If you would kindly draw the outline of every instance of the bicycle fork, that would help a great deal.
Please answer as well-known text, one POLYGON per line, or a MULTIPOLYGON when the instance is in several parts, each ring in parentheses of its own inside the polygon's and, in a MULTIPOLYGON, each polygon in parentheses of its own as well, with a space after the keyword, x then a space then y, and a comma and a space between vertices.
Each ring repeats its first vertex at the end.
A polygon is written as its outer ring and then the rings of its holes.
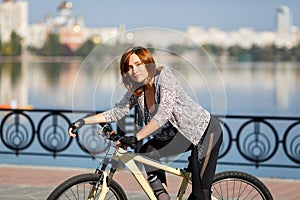
POLYGON ((105 171, 109 160, 105 160, 101 168, 101 170, 98 169, 94 172, 100 174, 100 178, 98 182, 93 186, 89 194, 88 200, 95 200, 96 194, 99 189, 100 189, 98 200, 104 200, 108 191, 109 191, 109 184, 116 170, 116 168, 114 167, 115 162, 112 162, 112 167, 109 174, 105 171))
POLYGON ((104 200, 104 199, 106 195, 109 190, 109 188, 107 182, 107 172, 103 171, 103 182, 101 186, 100 185, 101 189, 101 190, 98 200, 104 200))
POLYGON ((99 181, 95 184, 94 183, 89 193, 88 199, 86 200, 95 200, 97 192, 100 188, 100 192, 99 195, 98 200, 104 200, 104 199, 106 195, 109 190, 108 184, 107 181, 107 176, 108 178, 107 172, 103 171, 101 172, 101 177, 99 181))

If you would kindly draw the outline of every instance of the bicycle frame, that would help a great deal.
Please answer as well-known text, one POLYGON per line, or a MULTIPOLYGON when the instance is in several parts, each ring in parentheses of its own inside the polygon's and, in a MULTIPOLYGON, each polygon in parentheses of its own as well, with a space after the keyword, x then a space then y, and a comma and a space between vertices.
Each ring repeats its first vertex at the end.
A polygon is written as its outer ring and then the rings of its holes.
MULTIPOLYGON (((157 200, 147 180, 144 172, 142 172, 138 164, 142 164, 165 171, 165 172, 181 178, 181 183, 175 200, 182 200, 188 186, 191 182, 191 172, 185 168, 174 168, 160 163, 160 162, 141 155, 129 152, 123 148, 112 145, 109 142, 109 149, 113 146, 113 154, 108 150, 101 163, 96 169, 95 174, 91 173, 83 174, 72 177, 62 183, 52 191, 48 198, 50 200, 56 200, 61 197, 65 197, 65 199, 80 199, 81 196, 88 197, 88 200, 93 200, 96 198, 100 200, 104 200, 108 193, 116 199, 127 199, 125 191, 121 187, 113 178, 119 163, 121 163, 131 172, 150 200, 157 200), (111 165, 109 172, 107 169, 107 165, 111 165), (85 191, 87 184, 90 189, 85 191), (112 157, 108 159, 107 155, 112 155, 112 157), (83 186, 84 191, 81 190, 83 186)), ((225 197, 227 199, 249 199, 250 196, 265 200, 272 200, 273 198, 269 190, 258 178, 246 173, 238 171, 225 171, 215 175, 211 190, 212 192, 212 199, 216 199, 225 197)), ((114 135, 111 135, 111 131, 108 126, 103 126, 101 130, 97 133, 102 136, 111 141, 116 141, 120 139, 114 135)))
MULTIPOLYGON (((112 160, 119 161, 121 161, 133 175, 144 191, 148 197, 152 200, 156 200, 158 198, 156 198, 152 189, 149 184, 144 175, 136 163, 140 163, 159 169, 163 170, 168 173, 178 176, 182 177, 181 185, 177 194, 176 200, 180 200, 182 199, 187 187, 189 182, 191 182, 190 174, 191 173, 184 170, 178 168, 174 168, 160 163, 156 161, 149 158, 145 157, 132 153, 130 153, 125 150, 121 148, 116 148, 112 158, 112 160)), ((99 197, 100 200, 104 199, 105 196, 108 190, 108 184, 106 183, 107 179, 106 180, 107 173, 103 171, 105 177, 103 180, 102 190, 99 197)))

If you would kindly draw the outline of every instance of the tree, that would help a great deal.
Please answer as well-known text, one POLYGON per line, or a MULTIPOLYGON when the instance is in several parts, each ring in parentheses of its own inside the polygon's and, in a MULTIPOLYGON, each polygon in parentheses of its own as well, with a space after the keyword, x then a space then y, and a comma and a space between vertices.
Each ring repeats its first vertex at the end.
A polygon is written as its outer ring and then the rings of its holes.
POLYGON ((240 47, 236 45, 232 46, 231 45, 228 49, 228 52, 229 56, 233 57, 237 57, 240 51, 240 47))
POLYGON ((251 56, 252 59, 250 60, 255 61, 261 61, 262 59, 262 54, 263 52, 261 48, 255 45, 254 45, 250 48, 249 52, 251 56))
POLYGON ((214 56, 218 56, 222 55, 223 51, 223 48, 219 46, 212 44, 204 44, 203 47, 208 53, 214 55, 214 56))
POLYGON ((262 50, 261 57, 263 58, 260 60, 265 61, 279 61, 280 59, 277 52, 278 52, 277 47, 274 45, 267 45, 269 46, 265 46, 262 50))
POLYGON ((11 34, 10 42, 8 42, 1 44, 1 49, 2 55, 7 56, 20 56, 22 53, 22 46, 21 41, 22 43, 22 39, 14 30, 11 34))
POLYGON ((11 35, 11 40, 12 52, 12 56, 20 56, 22 53, 22 46, 21 41, 22 43, 22 39, 14 30, 11 35))
POLYGON ((48 56, 55 56, 62 55, 63 51, 63 48, 59 41, 59 36, 57 34, 51 33, 48 36, 44 45, 41 49, 40 53, 43 55, 48 56))
POLYGON ((2 39, 0 34, 0 54, 1 56, 2 48, 2 39))
POLYGON ((296 61, 300 61, 300 42, 298 45, 293 48, 292 48, 291 52, 292 50, 292 54, 294 58, 296 61))
POLYGON ((89 53, 95 48, 96 44, 90 39, 88 40, 84 43, 83 43, 81 47, 75 51, 75 55, 84 56, 88 55, 88 53, 89 53))
POLYGON ((2 55, 5 56, 11 56, 12 54, 12 48, 11 44, 6 42, 5 44, 4 42, 1 48, 2 50, 2 55))
POLYGON ((169 49, 170 53, 177 55, 180 55, 184 53, 187 48, 187 47, 186 45, 178 44, 172 44, 168 46, 168 51, 169 49))

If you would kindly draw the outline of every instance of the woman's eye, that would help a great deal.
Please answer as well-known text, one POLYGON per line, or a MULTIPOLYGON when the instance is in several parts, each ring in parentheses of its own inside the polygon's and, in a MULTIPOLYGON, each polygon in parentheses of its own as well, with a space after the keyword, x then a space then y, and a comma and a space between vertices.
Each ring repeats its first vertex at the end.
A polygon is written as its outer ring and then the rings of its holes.
POLYGON ((128 66, 128 71, 133 69, 133 66, 128 66))
POLYGON ((129 65, 128 67, 128 71, 133 69, 135 67, 139 67, 143 66, 143 63, 138 63, 135 65, 129 65))

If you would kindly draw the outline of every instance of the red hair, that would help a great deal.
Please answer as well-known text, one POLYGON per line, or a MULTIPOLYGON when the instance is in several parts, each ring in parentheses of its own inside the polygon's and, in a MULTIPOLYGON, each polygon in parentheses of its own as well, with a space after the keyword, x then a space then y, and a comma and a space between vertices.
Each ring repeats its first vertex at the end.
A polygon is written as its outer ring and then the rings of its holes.
POLYGON ((145 64, 147 70, 149 74, 150 79, 154 77, 156 69, 156 65, 153 57, 149 50, 143 47, 139 46, 131 48, 125 51, 125 52, 122 56, 120 62, 120 70, 122 77, 122 81, 125 87, 131 92, 139 96, 140 96, 143 90, 143 83, 139 83, 132 80, 127 73, 129 70, 129 59, 132 54, 136 54, 139 58, 143 64, 145 64))

